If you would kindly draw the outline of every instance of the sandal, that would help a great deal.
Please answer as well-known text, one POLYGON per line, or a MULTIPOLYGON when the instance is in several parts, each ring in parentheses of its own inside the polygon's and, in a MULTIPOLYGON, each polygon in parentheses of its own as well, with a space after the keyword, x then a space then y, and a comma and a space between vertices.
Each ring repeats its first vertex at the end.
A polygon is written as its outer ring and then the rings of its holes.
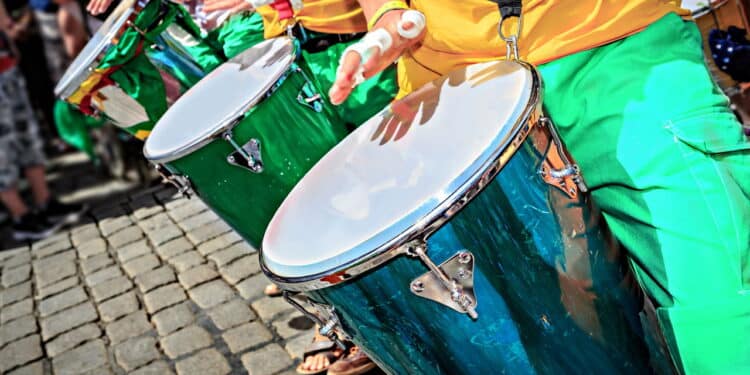
POLYGON ((283 294, 283 290, 277 285, 273 283, 272 284, 268 284, 264 289, 264 295, 268 296, 269 297, 277 297, 282 295, 283 294))
POLYGON ((328 375, 358 375, 363 374, 375 368, 376 364, 361 350, 356 346, 352 346, 348 351, 345 357, 341 359, 329 367, 328 375))
POLYGON ((309 375, 325 373, 333 364, 343 356, 344 352, 336 346, 335 342, 331 341, 324 337, 316 336, 312 342, 305 350, 303 354, 302 363, 300 363, 296 369, 297 374, 309 375), (310 370, 304 369, 305 364, 310 357, 317 356, 320 355, 324 356, 328 361, 328 365, 316 370, 310 370))

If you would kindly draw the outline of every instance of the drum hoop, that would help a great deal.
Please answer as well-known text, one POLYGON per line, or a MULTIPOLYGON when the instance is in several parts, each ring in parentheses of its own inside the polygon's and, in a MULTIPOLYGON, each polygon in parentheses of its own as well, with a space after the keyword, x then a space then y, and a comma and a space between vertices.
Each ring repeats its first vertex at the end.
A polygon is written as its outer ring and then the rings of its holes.
POLYGON ((527 138, 532 128, 537 125, 542 113, 542 83, 538 71, 531 65, 522 61, 514 61, 529 70, 532 76, 532 84, 531 95, 522 115, 517 118, 512 132, 495 147, 491 157, 486 159, 469 178, 464 181, 459 188, 431 211, 397 236, 374 250, 358 258, 323 272, 301 277, 285 277, 274 274, 267 265, 261 248, 260 265, 261 269, 266 276, 286 290, 301 292, 327 288, 349 280, 359 275, 379 266, 400 255, 406 254, 408 245, 414 241, 426 241, 429 236, 439 229, 477 196, 499 173, 527 138))
POLYGON ((133 0, 132 5, 112 24, 112 28, 105 34, 97 47, 98 52, 90 55, 83 55, 79 54, 71 63, 69 69, 74 69, 66 72, 57 84, 54 90, 55 95, 65 100, 76 92, 93 71, 100 65, 103 59, 112 47, 116 45, 119 39, 127 28, 125 27, 129 22, 134 22, 144 7, 151 1, 160 1, 158 0, 133 0))
POLYGON ((711 2, 707 5, 695 10, 691 12, 691 18, 696 19, 705 16, 727 4, 730 0, 721 0, 714 3, 711 2))
MULTIPOLYGON (((221 121, 219 125, 201 138, 187 143, 187 144, 162 154, 158 155, 149 152, 149 140, 154 139, 154 132, 151 133, 144 146, 143 151, 145 158, 154 163, 167 163, 182 158, 195 152, 201 149, 208 144, 221 137, 224 133, 233 129, 244 119, 244 116, 249 110, 263 102, 266 98, 265 93, 269 92, 277 82, 290 72, 290 68, 295 62, 296 50, 294 41, 290 38, 285 36, 281 37, 269 39, 254 46, 222 64, 226 64, 236 60, 240 60, 245 54, 254 49, 259 48, 266 43, 271 43, 276 40, 281 39, 286 39, 291 47, 290 56, 291 60, 287 67, 279 75, 268 80, 266 85, 258 92, 262 93, 256 96, 244 103, 243 109, 239 109, 236 114, 230 114, 221 121)), ((199 88, 200 81, 196 85, 188 89, 183 96, 187 96, 190 92, 199 88)), ((219 69, 217 68, 204 77, 202 80, 207 79, 219 69)), ((158 127, 160 122, 164 119, 164 114, 161 119, 156 124, 154 130, 158 127)), ((173 108, 169 108, 166 112, 177 110, 173 108)))

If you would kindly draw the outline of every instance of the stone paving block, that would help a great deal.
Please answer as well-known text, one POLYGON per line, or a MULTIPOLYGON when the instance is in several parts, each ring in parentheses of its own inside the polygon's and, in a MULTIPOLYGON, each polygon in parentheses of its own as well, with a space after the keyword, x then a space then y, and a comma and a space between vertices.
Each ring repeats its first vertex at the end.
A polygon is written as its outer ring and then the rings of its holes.
POLYGON ((117 258, 122 262, 126 262, 133 259, 151 252, 151 249, 146 240, 141 240, 117 249, 117 258))
POLYGON ((152 205, 145 207, 139 207, 133 211, 133 217, 140 220, 154 215, 165 210, 161 205, 160 206, 157 202, 153 201, 152 205))
POLYGON ((0 347, 21 338, 37 332, 37 326, 35 317, 32 315, 27 315, 13 321, 13 323, 0 325, 0 347))
POLYGON ((130 314, 114 322, 110 323, 106 326, 106 333, 112 343, 116 343, 121 342, 129 338, 139 336, 154 329, 148 322, 144 311, 140 310, 130 314))
POLYGON ((0 292, 0 307, 12 304, 23 299, 29 298, 31 295, 31 282, 26 282, 6 289, 0 292))
POLYGON ((46 342, 59 334, 90 322, 97 320, 98 316, 94 307, 89 301, 79 305, 63 311, 49 317, 41 319, 40 323, 42 333, 42 337, 46 342))
POLYGON ((38 247, 36 247, 40 242, 35 243, 32 247, 32 254, 36 259, 45 258, 71 248, 72 244, 69 238, 69 233, 64 232, 50 238, 49 240, 53 241, 38 247))
POLYGON ((179 272, 183 272, 191 268, 206 262, 204 258, 195 250, 189 250, 189 251, 169 259, 168 258, 168 262, 179 272))
POLYGON ((1 280, 2 280, 2 287, 7 288, 19 284, 22 282, 29 280, 31 272, 31 264, 26 264, 10 269, 4 269, 1 280))
POLYGON ((34 305, 32 298, 28 298, 23 300, 7 306, 0 310, 0 324, 4 324, 15 319, 28 314, 32 314, 34 305))
POLYGON ((294 363, 290 357, 282 347, 275 343, 272 343, 260 349, 246 354, 241 357, 242 362, 247 370, 249 375, 261 375, 272 374, 286 369, 292 366, 294 363))
POLYGON ((85 259, 93 256, 99 254, 105 253, 107 250, 107 243, 103 238, 99 237, 98 238, 92 239, 86 242, 76 246, 77 253, 80 259, 85 259))
POLYGON ((14 257, 23 253, 28 253, 30 249, 29 245, 23 244, 24 245, 19 244, 16 247, 4 250, 0 254, 0 264, 1 264, 14 257))
POLYGON ((242 239, 236 232, 232 231, 200 244, 197 249, 201 254, 205 256, 214 252, 220 250, 224 249, 238 242, 242 241, 242 239))
POLYGON ((75 247, 79 247, 83 244, 92 241, 92 240, 101 238, 101 234, 96 223, 90 223, 88 224, 78 225, 70 231, 71 235, 71 241, 75 247))
POLYGON ((160 339, 161 347, 170 359, 174 359, 197 350, 210 346, 213 342, 210 334, 202 327, 195 325, 191 325, 160 339))
POLYGON ((183 289, 176 283, 165 285, 148 293, 144 296, 144 303, 148 312, 153 314, 165 308, 183 301, 187 298, 183 289))
POLYGON ((43 356, 39 335, 33 335, 13 342, 1 349, 0 350, 0 374, 15 367, 28 363, 43 356))
POLYGON ((258 256, 256 253, 239 259, 220 269, 220 273, 225 280, 231 284, 234 285, 247 278, 252 275, 260 273, 260 268, 258 256))
POLYGON ((208 258, 215 263, 217 267, 222 267, 230 263, 235 260, 245 256, 252 254, 241 246, 238 246, 242 243, 238 243, 227 248, 208 255, 208 258))
POLYGON ((238 353, 243 351, 272 341, 273 337, 272 333, 261 323, 257 322, 252 322, 231 329, 226 331, 222 336, 223 339, 227 344, 232 353, 238 353))
POLYGON ((54 357, 77 346, 82 343, 97 338, 101 336, 101 329, 94 323, 90 323, 77 328, 62 334, 54 339, 45 344, 46 352, 49 357, 54 357))
POLYGON ((173 375, 174 373, 170 368, 168 364, 164 361, 155 361, 150 364, 139 369, 129 374, 132 375, 173 375))
POLYGON ((176 225, 172 224, 172 225, 165 226, 153 231, 147 232, 147 236, 153 246, 158 246, 176 238, 183 236, 182 230, 176 225))
POLYGON ((182 220, 177 221, 177 223, 184 231, 188 232, 196 229, 202 226, 215 221, 220 218, 213 212, 209 210, 182 220))
POLYGON ((186 239, 181 237, 156 247, 156 251, 161 258, 165 260, 180 254, 184 252, 193 248, 193 245, 186 239))
POLYGON ((160 266, 161 264, 158 258, 153 254, 148 254, 129 261, 123 264, 122 267, 127 275, 132 278, 147 272, 156 268, 160 266))
POLYGON ((235 293, 226 283, 221 280, 215 280, 196 287, 188 292, 192 300, 202 308, 206 309, 217 305, 234 297, 235 293))
POLYGON ((115 265, 95 272, 85 277, 85 283, 90 287, 94 286, 105 281, 110 280, 123 275, 123 274, 119 266, 115 265))
POLYGON ((163 310, 156 314, 152 318, 152 322, 155 326, 160 336, 165 336, 179 329, 190 325, 195 319, 194 315, 186 302, 171 307, 163 310))
POLYGON ((123 246, 127 244, 131 243, 143 238, 143 233, 139 227, 133 225, 119 231, 115 233, 108 237, 108 240, 110 244, 114 249, 118 249, 123 246))
POLYGON ((217 306, 209 311, 208 314, 211 319, 220 330, 225 330, 253 320, 257 317, 253 311, 242 301, 238 299, 235 299, 221 305, 217 306))
POLYGON ((38 361, 19 368, 9 373, 8 375, 45 375, 44 362, 42 361, 38 361))
POLYGON ((179 375, 225 375, 230 373, 231 369, 225 358, 215 349, 206 349, 188 358, 179 361, 176 365, 176 370, 179 375))
POLYGON ((211 280, 215 279, 220 276, 217 271, 210 265, 204 264, 205 265, 200 265, 183 272, 178 275, 178 279, 181 285, 186 289, 190 289, 195 286, 211 280))
POLYGON ((136 224, 140 227, 147 233, 154 231, 158 229, 167 226, 175 224, 171 219, 166 212, 161 212, 157 214, 148 218, 136 221, 136 224))
POLYGON ((59 355, 52 360, 52 366, 55 374, 76 374, 85 372, 99 368, 107 363, 107 351, 103 341, 99 339, 97 339, 66 352, 59 355))
POLYGON ((40 288, 51 284, 55 282, 76 274, 77 272, 76 261, 76 255, 74 250, 70 250, 70 251, 53 256, 33 263, 33 269, 37 287, 40 288))
POLYGON ((315 333, 314 328, 309 330, 302 333, 302 334, 290 339, 285 340, 284 348, 294 360, 299 359, 301 362, 304 352, 313 340, 315 333))
POLYGON ((264 288, 272 282, 264 275, 265 274, 260 273, 245 280, 239 283, 235 286, 239 292, 242 297, 250 302, 253 302, 259 299, 264 297, 264 288))
POLYGON ((4 269, 11 269, 18 266, 32 262, 31 261, 31 253, 28 251, 24 251, 20 253, 9 258, 4 263, 4 269))
POLYGON ((265 322, 271 322, 280 317, 296 311, 295 309, 281 298, 273 298, 265 297, 253 302, 251 305, 253 309, 257 312, 261 319, 265 322))
POLYGON ((40 301, 38 305, 38 309, 40 317, 46 317, 65 309, 78 304, 87 300, 89 298, 82 287, 78 286, 61 293, 40 301))
POLYGON ((105 218, 99 222, 99 227, 101 232, 103 236, 108 236, 116 232, 133 224, 131 219, 127 215, 117 216, 119 217, 105 218))
POLYGON ((175 222, 180 222, 189 217, 195 215, 199 213, 207 210, 208 208, 203 202, 198 199, 190 199, 185 203, 173 208, 169 207, 175 202, 171 202, 167 205, 169 209, 168 214, 175 222))
POLYGON ((127 371, 131 371, 161 357, 156 348, 156 340, 152 337, 141 337, 131 339, 116 345, 114 349, 115 360, 121 367, 127 371))
POLYGON ((129 292, 101 303, 98 307, 99 313, 102 321, 106 322, 110 322, 120 317, 135 311, 138 310, 139 305, 134 292, 129 292))
POLYGON ((123 293, 131 289, 133 286, 132 282, 127 277, 121 276, 100 283, 91 288, 91 293, 97 303, 123 293))
POLYGON ((139 275, 135 278, 135 282, 141 292, 145 293, 150 291, 157 287, 167 284, 176 280, 175 275, 171 268, 166 265, 139 275))
POLYGON ((32 255, 34 252, 54 245, 59 246, 58 243, 65 240, 69 239, 69 233, 64 232, 60 232, 53 235, 43 239, 33 242, 31 245, 32 255))
POLYGON ((285 316, 274 321, 272 325, 277 334, 283 339, 287 340, 298 336, 309 331, 314 327, 315 323, 298 312, 293 313, 285 316))
POLYGON ((38 289, 36 294, 35 299, 40 300, 59 293, 72 287, 78 285, 79 281, 78 276, 74 276, 61 280, 51 285, 38 289))
POLYGON ((106 267, 110 265, 114 264, 114 260, 106 253, 102 253, 82 260, 80 262, 81 269, 86 276, 91 273, 106 267))
POLYGON ((232 230, 223 220, 218 220, 199 227, 197 229, 186 231, 186 237, 195 245, 199 244, 219 236, 232 230))

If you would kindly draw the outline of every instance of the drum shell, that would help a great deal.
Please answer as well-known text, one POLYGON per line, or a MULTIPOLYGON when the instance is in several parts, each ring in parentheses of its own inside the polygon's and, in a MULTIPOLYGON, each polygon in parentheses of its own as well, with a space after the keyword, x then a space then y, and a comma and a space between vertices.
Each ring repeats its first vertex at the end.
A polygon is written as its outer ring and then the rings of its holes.
POLYGON ((401 256, 352 280, 327 288, 306 292, 314 301, 335 307, 344 329, 385 371, 394 374, 460 374, 505 373, 511 374, 650 373, 648 352, 638 314, 642 304, 641 295, 618 244, 611 236, 603 219, 586 193, 571 197, 556 187, 545 183, 539 174, 540 166, 551 146, 549 128, 537 125, 500 172, 477 197, 427 239, 428 256, 439 264, 464 248, 475 256, 474 284, 479 317, 476 321, 443 305, 414 295, 410 290, 410 282, 429 270, 418 260, 401 256))
MULTIPOLYGON (((344 124, 337 120, 325 105, 322 112, 318 112, 298 102, 297 96, 301 88, 306 85, 314 91, 318 92, 300 72, 290 72, 275 92, 254 107, 232 130, 234 141, 241 145, 253 139, 260 140, 263 171, 256 173, 228 163, 227 158, 234 150, 229 143, 217 138, 196 151, 165 164, 171 172, 188 177, 195 193, 212 209, 254 247, 259 248, 265 230, 275 211, 294 186, 323 155, 345 137, 348 132, 344 124)), ((303 69, 309 78, 309 72, 303 69)))

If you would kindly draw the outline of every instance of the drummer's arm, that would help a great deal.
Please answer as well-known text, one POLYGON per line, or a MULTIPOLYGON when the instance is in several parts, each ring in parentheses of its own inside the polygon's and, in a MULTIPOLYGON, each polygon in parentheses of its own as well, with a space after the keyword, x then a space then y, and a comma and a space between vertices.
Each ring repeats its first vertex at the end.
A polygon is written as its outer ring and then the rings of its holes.
POLYGON ((387 68, 402 55, 405 51, 421 41, 424 36, 425 17, 420 13, 410 10, 408 4, 404 1, 370 0, 358 0, 367 21, 370 32, 359 42, 347 48, 341 59, 334 84, 329 92, 329 97, 333 104, 340 104, 347 98, 357 84, 361 83, 362 78, 367 79, 387 68))

